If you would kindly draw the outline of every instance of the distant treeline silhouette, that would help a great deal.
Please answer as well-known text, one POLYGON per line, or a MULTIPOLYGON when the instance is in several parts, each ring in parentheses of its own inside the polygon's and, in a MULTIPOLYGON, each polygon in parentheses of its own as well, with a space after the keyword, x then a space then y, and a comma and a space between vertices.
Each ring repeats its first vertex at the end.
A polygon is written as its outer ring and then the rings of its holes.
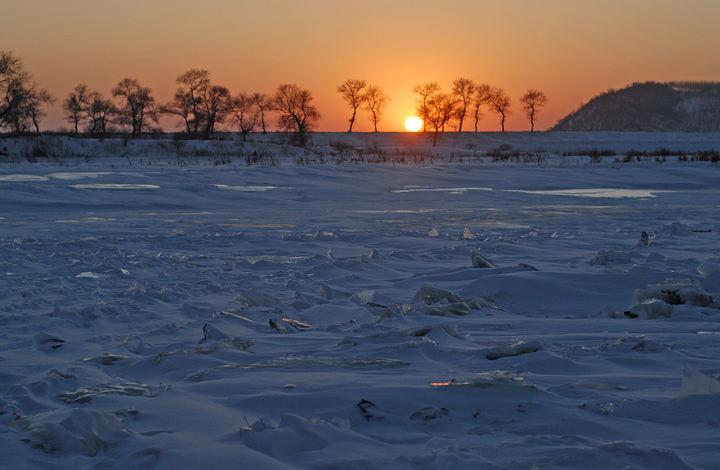
MULTIPOLYGON (((175 116, 182 120, 180 125, 189 137, 209 138, 220 124, 227 123, 231 129, 236 128, 245 141, 247 134, 257 129, 267 132, 267 114, 272 112, 276 113, 278 130, 292 133, 298 144, 305 145, 308 131, 314 130, 322 115, 312 103, 312 93, 293 84, 281 84, 272 96, 260 93, 231 95, 227 87, 212 84, 208 70, 191 69, 176 78, 177 88, 172 100, 167 103, 158 103, 150 88, 142 86, 137 79, 124 78, 111 90, 112 100, 82 82, 61 102, 65 117, 72 126, 71 134, 83 132, 93 136, 104 136, 111 133, 126 132, 135 137, 145 133, 164 132, 159 126, 160 116, 175 116)), ((10 52, 0 51, 0 127, 20 135, 31 131, 40 132, 40 120, 47 115, 44 108, 57 100, 45 89, 39 86, 25 69, 21 59, 10 52)))
MULTIPOLYGON (((179 126, 188 138, 208 138, 223 124, 241 134, 244 140, 253 131, 267 132, 269 116, 274 113, 278 131, 292 132, 300 146, 305 144, 307 133, 317 128, 321 115, 313 102, 312 93, 293 84, 281 84, 273 95, 261 93, 239 93, 233 96, 228 88, 212 83, 209 70, 191 69, 176 77, 177 88, 170 102, 160 104, 153 95, 152 90, 133 78, 123 78, 110 92, 110 98, 80 82, 61 103, 65 118, 72 128, 59 130, 77 135, 103 136, 127 132, 132 138, 147 133, 163 133, 158 121, 164 116, 180 118, 179 126)), ((511 114, 511 100, 503 90, 486 84, 477 85, 471 80, 463 78, 454 81, 452 91, 445 94, 437 82, 416 85, 413 90, 420 95, 416 110, 423 123, 423 131, 435 130, 434 142, 448 124, 461 132, 466 118, 474 118, 474 130, 478 131, 478 123, 484 115, 480 108, 485 105, 500 118, 501 130, 505 130, 505 118, 511 114)), ((11 52, 0 51, 0 127, 19 135, 33 131, 39 134, 41 121, 47 114, 44 109, 57 100, 46 89, 41 87, 24 68, 22 60, 11 52)), ((349 132, 353 129, 359 107, 366 110, 375 132, 391 99, 379 85, 367 85, 365 80, 348 79, 336 89, 352 109, 349 132)), ((547 96, 538 90, 529 90, 520 99, 533 131, 538 110, 547 103, 547 96)))
MULTIPOLYGON (((416 110, 424 125, 423 132, 427 131, 431 126, 434 131, 434 145, 436 144, 438 133, 445 131, 446 125, 455 125, 456 130, 461 133, 464 120, 469 116, 474 119, 474 130, 478 132, 478 124, 484 115, 480 108, 486 106, 500 118, 501 130, 505 132, 505 121, 508 115, 512 114, 510 98, 503 89, 484 84, 476 85, 472 79, 460 78, 453 82, 453 87, 450 93, 442 93, 440 85, 436 82, 415 85, 413 92, 419 95, 416 110)), ((534 131, 534 122, 540 107, 544 106, 547 102, 547 97, 543 92, 536 90, 528 90, 520 99, 522 107, 531 123, 531 131, 534 131)))

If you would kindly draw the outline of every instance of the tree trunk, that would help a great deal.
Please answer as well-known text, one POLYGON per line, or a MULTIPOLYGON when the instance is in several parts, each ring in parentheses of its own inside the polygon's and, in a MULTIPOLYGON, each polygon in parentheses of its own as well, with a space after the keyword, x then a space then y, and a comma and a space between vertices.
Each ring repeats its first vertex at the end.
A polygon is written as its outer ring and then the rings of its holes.
POLYGON ((356 117, 356 112, 357 108, 354 108, 352 116, 349 121, 350 123, 349 131, 347 132, 352 132, 352 128, 356 117))
POLYGON ((534 108, 530 115, 531 127, 531 132, 534 132, 534 108))

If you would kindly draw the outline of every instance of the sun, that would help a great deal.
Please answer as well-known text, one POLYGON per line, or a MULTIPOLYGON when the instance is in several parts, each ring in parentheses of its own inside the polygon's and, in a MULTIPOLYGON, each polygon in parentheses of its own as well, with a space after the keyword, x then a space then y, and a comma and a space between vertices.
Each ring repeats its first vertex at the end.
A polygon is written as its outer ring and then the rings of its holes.
POLYGON ((405 125, 406 129, 411 132, 416 132, 420 130, 423 126, 423 123, 421 119, 417 117, 413 116, 406 118, 405 125))

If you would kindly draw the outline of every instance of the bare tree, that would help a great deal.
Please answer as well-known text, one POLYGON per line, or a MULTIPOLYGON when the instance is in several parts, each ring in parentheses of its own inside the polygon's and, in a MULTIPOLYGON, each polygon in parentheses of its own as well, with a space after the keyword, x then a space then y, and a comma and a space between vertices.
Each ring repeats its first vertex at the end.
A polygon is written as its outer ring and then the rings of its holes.
POLYGON ((267 133, 266 128, 265 117, 265 113, 273 110, 273 98, 263 93, 254 93, 251 98, 259 113, 260 121, 261 126, 263 135, 267 133))
POLYGON ((429 97, 427 104, 426 118, 428 122, 434 129, 433 146, 436 146, 438 133, 444 131, 444 127, 456 114, 457 101, 452 94, 436 93, 429 97))
POLYGON ((479 131, 478 130, 478 124, 484 115, 480 109, 483 105, 487 103, 490 92, 491 87, 487 84, 480 84, 476 88, 475 98, 473 102, 474 108, 474 122, 475 132, 479 131))
POLYGON ((510 99, 502 88, 490 87, 489 93, 487 99, 487 103, 492 111, 501 117, 501 128, 503 133, 505 130, 505 121, 507 116, 511 114, 510 108, 511 104, 510 99))
POLYGON ((538 108, 543 106, 547 103, 548 99, 544 92, 532 89, 529 89, 520 99, 522 107, 530 121, 531 125, 531 132, 534 132, 534 123, 536 115, 539 111, 538 108))
POLYGON ((32 122, 36 132, 40 132, 39 124, 41 118, 47 115, 43 108, 46 105, 51 105, 57 100, 50 94, 46 88, 39 88, 39 85, 34 81, 29 88, 28 100, 25 105, 27 116, 32 122))
POLYGON ((87 117, 89 121, 88 131, 93 135, 98 134, 104 135, 107 131, 107 127, 112 117, 116 115, 117 111, 113 103, 110 99, 105 99, 101 93, 96 91, 90 93, 86 110, 87 117))
POLYGON ((278 122, 280 130, 296 132, 300 146, 304 146, 306 142, 306 134, 313 129, 317 123, 321 118, 321 114, 312 103, 312 96, 310 90, 303 90, 294 84, 284 84, 279 86, 273 98, 274 104, 274 109, 279 113, 278 122))
POLYGON ((171 101, 162 105, 160 109, 162 114, 178 116, 183 119, 186 131, 188 135, 193 135, 194 133, 195 126, 200 124, 200 121, 197 119, 198 115, 193 112, 193 103, 189 95, 183 90, 179 88, 175 93, 171 101))
POLYGON ((0 51, 0 127, 12 127, 18 133, 22 133, 33 127, 39 133, 39 123, 41 118, 46 115, 42 106, 52 104, 55 100, 45 88, 40 88, 38 83, 34 81, 32 75, 24 70, 22 60, 10 52, 0 51))
POLYGON ((72 92, 70 92, 62 104, 62 105, 67 121, 74 125, 74 133, 77 134, 79 130, 79 125, 87 119, 87 109, 90 91, 88 85, 84 83, 79 83, 72 92))
POLYGON ((6 115, 11 112, 14 102, 14 98, 10 94, 17 82, 29 79, 29 74, 23 70, 22 60, 11 52, 7 51, 0 51, 0 98, 2 101, 0 104, 0 127, 3 125, 6 115))
POLYGON ((456 99, 458 103, 456 118, 458 121, 458 132, 462 132, 462 128, 465 117, 468 108, 471 104, 477 88, 472 79, 460 78, 453 82, 452 94, 456 99))
POLYGON ((340 93, 343 98, 348 104, 352 110, 352 117, 349 119, 350 125, 348 132, 352 132, 352 128, 355 121, 357 110, 365 101, 366 98, 362 91, 367 85, 366 80, 346 79, 344 83, 337 87, 337 92, 340 93))
POLYGON ((232 120, 233 124, 237 125, 240 132, 243 138, 243 142, 247 140, 247 135, 252 132, 257 124, 258 118, 260 113, 255 100, 254 95, 250 96, 244 93, 239 93, 238 96, 232 99, 230 111, 232 115, 232 120))
POLYGON ((194 69, 190 69, 176 78, 176 83, 182 86, 177 88, 172 101, 166 104, 162 107, 162 111, 166 114, 180 116, 184 121, 188 135, 197 135, 201 129, 205 124, 201 106, 202 102, 201 95, 201 91, 210 85, 210 73, 206 70, 194 69))
POLYGON ((46 115, 43 106, 52 104, 55 100, 45 88, 40 88, 37 82, 21 79, 11 80, 8 85, 5 97, 3 119, 0 126, 5 126, 12 127, 16 133, 21 134, 34 127, 36 132, 40 132, 39 125, 40 119, 46 115))
POLYGON ((375 132, 378 132, 377 123, 382 119, 382 115, 385 109, 391 100, 391 98, 384 91, 382 87, 374 85, 369 86, 365 95, 365 108, 370 114, 370 119, 373 123, 375 132))
POLYGON ((208 84, 199 90, 202 113, 205 120, 204 136, 207 140, 215 129, 216 124, 220 124, 224 122, 225 117, 229 114, 231 102, 231 96, 229 91, 226 87, 208 84))
POLYGON ((428 100, 429 102, 430 97, 441 90, 440 86, 436 81, 423 84, 414 85, 413 92, 419 94, 420 98, 416 112, 423 123, 423 132, 426 132, 427 128, 428 100))
POLYGON ((132 137, 139 135, 145 130, 149 128, 148 120, 158 123, 158 109, 154 97, 151 96, 152 90, 147 87, 142 87, 136 79, 124 78, 116 87, 112 89, 112 95, 117 98, 120 98, 121 103, 118 109, 119 122, 130 126, 132 137))

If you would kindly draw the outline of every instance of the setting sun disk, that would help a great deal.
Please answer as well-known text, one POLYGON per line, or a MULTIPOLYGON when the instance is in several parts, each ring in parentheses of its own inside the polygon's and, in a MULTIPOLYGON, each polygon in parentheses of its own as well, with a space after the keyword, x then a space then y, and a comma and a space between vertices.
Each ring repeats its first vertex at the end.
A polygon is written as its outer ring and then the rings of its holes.
POLYGON ((411 132, 416 132, 420 130, 422 128, 423 124, 421 119, 417 117, 413 116, 406 118, 405 125, 406 129, 411 132))

